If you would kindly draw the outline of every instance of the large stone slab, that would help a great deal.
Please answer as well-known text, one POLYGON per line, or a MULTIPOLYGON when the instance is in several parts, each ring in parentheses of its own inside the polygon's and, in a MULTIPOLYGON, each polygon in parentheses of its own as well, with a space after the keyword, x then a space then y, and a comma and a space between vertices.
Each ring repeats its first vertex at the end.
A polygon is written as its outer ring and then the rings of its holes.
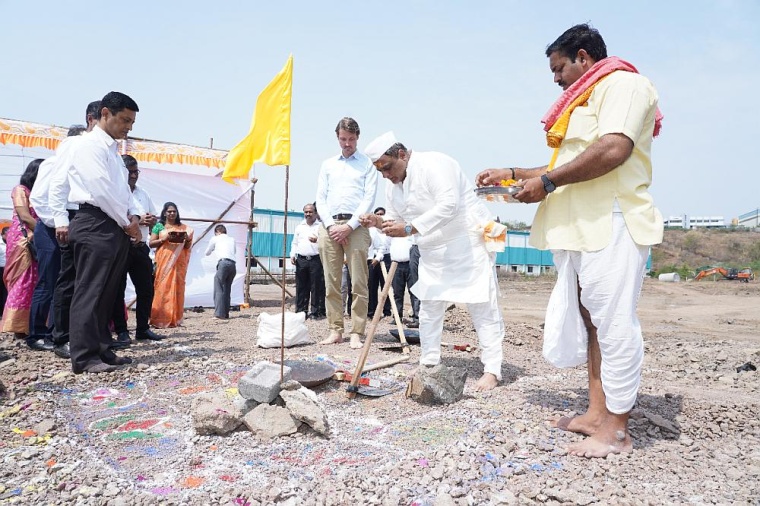
POLYGON ((260 404, 243 417, 243 422, 248 428, 252 432, 262 437, 271 438, 293 434, 298 430, 301 422, 293 418, 287 409, 279 406, 275 406, 267 404, 260 404))
MULTIPOLYGON (((238 392, 243 398, 261 403, 270 403, 276 399, 281 389, 280 372, 280 365, 265 361, 256 363, 244 376, 240 378, 238 385, 238 392)), ((283 383, 289 381, 291 377, 291 369, 284 365, 283 372, 283 383)))
POLYGON ((287 409, 294 418, 308 425, 314 430, 320 434, 325 436, 329 436, 329 425, 326 415, 318 403, 316 394, 303 386, 297 390, 282 390, 279 395, 285 402, 287 409))
POLYGON ((241 425, 241 420, 237 410, 222 392, 217 395, 209 393, 198 395, 192 402, 191 407, 191 417, 193 421, 193 426, 197 433, 201 435, 209 435, 214 434, 221 435, 225 435, 231 432, 241 425))
POLYGON ((461 399, 467 375, 466 369, 451 367, 441 364, 432 367, 420 365, 407 387, 406 396, 418 402, 425 404, 449 404, 461 399))

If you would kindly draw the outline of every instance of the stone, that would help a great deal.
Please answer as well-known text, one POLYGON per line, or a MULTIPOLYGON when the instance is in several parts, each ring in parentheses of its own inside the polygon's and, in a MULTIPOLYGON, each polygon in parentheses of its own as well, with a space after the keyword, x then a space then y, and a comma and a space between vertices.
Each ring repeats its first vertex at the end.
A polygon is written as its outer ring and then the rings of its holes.
POLYGON ((295 380, 290 380, 283 382, 281 385, 281 389, 284 390, 297 390, 303 386, 297 381, 295 380))
POLYGON ((329 424, 325 413, 318 403, 316 394, 303 386, 297 390, 284 390, 280 392, 280 397, 285 401, 286 407, 292 416, 296 419, 304 423, 323 436, 329 436, 329 424))
POLYGON ((202 394, 193 399, 191 406, 191 417, 193 421, 193 426, 196 432, 201 435, 208 435, 212 434, 225 435, 231 432, 241 425, 241 421, 238 409, 228 400, 224 394, 215 395, 206 393, 208 394, 202 394))
POLYGON ((432 367, 420 366, 415 373, 407 387, 406 396, 423 404, 450 404, 462 398, 467 372, 462 368, 450 367, 440 364, 432 367))
POLYGON ((653 413, 646 413, 645 415, 650 422, 656 426, 669 431, 673 433, 678 433, 679 431, 673 423, 661 416, 653 413))
POLYGON ((236 395, 232 401, 233 406, 237 409, 238 415, 241 419, 249 412, 261 403, 253 400, 246 399, 239 395, 236 395))
POLYGON ((35 431, 39 436, 43 436, 55 428, 55 422, 52 418, 48 418, 43 420, 36 425, 35 431))
POLYGON ((272 438, 296 433, 301 422, 293 418, 288 410, 284 408, 267 404, 260 404, 244 416, 243 422, 252 433, 268 438, 272 438))
POLYGON ((282 382, 280 380, 280 365, 269 362, 259 362, 238 381, 238 391, 241 396, 246 399, 268 404, 275 400, 280 392, 282 383, 289 381, 291 376, 291 368, 284 366, 282 371, 283 375, 282 382))

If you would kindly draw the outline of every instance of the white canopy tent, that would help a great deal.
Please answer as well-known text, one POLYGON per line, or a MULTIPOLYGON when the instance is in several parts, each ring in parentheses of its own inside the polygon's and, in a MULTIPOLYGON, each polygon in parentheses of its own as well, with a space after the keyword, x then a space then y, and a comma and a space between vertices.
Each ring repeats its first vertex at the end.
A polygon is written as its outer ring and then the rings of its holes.
MULTIPOLYGON (((212 228, 201 240, 194 245, 186 279, 185 306, 213 306, 213 286, 216 262, 213 256, 204 257, 209 240, 214 236, 212 223, 193 221, 194 219, 216 220, 227 209, 223 220, 248 222, 251 213, 250 196, 251 185, 242 186, 226 183, 218 176, 224 165, 225 151, 152 141, 130 139, 121 151, 136 157, 141 171, 137 185, 148 191, 159 213, 165 202, 175 202, 183 222, 194 228, 196 241, 208 226, 212 228)), ((12 215, 10 193, 29 162, 36 158, 46 158, 53 155, 55 147, 66 135, 67 129, 58 127, 0 118, 0 220, 10 220, 12 215)), ((248 227, 243 224, 225 224, 229 235, 235 238, 237 249, 237 274, 232 286, 232 305, 242 304, 244 298, 245 255, 248 227)), ((131 302, 134 293, 130 283, 126 301, 131 302)))

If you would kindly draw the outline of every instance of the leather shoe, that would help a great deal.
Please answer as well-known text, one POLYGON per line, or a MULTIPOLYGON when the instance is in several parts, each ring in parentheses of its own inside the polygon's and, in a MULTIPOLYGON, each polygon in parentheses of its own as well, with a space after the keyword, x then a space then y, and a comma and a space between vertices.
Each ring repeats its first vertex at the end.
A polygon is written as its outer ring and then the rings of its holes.
POLYGON ((164 336, 157 334, 150 329, 146 329, 146 330, 136 333, 135 338, 139 340, 146 340, 159 341, 164 339, 164 336))
POLYGON ((71 359, 70 350, 70 346, 68 342, 61 345, 55 346, 53 350, 56 355, 61 358, 67 359, 71 359))
POLYGON ((73 369, 74 374, 80 374, 84 372, 95 374, 115 371, 116 367, 114 365, 110 365, 102 362, 89 366, 81 370, 73 369))
POLYGON ((107 359, 101 356, 101 360, 106 364, 114 366, 118 366, 125 365, 133 363, 133 359, 129 357, 122 357, 116 356, 112 359, 107 359))
POLYGON ((110 349, 120 349, 127 348, 131 346, 131 341, 130 337, 129 332, 126 331, 122 332, 118 332, 116 340, 112 341, 109 346, 110 349))
POLYGON ((26 342, 29 347, 30 348, 37 351, 51 351, 55 348, 51 341, 42 338, 38 339, 27 338, 26 342))

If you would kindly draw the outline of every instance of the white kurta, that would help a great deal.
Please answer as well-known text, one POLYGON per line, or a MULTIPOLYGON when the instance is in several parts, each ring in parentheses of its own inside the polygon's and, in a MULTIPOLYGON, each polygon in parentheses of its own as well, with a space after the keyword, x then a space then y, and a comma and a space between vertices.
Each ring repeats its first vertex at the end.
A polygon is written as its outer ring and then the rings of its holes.
POLYGON ((479 225, 489 222, 490 217, 486 207, 475 197, 472 186, 455 160, 439 152, 416 152, 411 153, 405 180, 401 183, 386 185, 386 218, 410 223, 419 231, 415 238, 420 251, 419 276, 418 281, 410 290, 421 300, 441 300, 464 303, 487 303, 496 289, 494 266, 495 256, 487 252, 479 225))

